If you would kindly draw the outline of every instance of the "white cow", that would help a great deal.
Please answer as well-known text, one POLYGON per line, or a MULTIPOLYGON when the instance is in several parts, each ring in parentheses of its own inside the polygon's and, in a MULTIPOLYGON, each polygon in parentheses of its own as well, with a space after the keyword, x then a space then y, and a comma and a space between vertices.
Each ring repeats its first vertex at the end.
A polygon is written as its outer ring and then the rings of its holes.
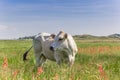
POLYGON ((45 33, 41 33, 37 35, 36 35, 33 40, 33 45, 30 49, 25 52, 23 56, 23 60, 26 60, 27 55, 31 48, 33 47, 34 49, 35 54, 36 64, 37 67, 42 66, 42 64, 47 60, 45 59, 49 59, 55 61, 54 56, 54 55, 53 51, 50 50, 50 46, 54 39, 55 35, 53 34, 45 33))
POLYGON ((65 62, 68 63, 69 66, 72 66, 73 65, 75 60, 75 56, 78 51, 76 44, 72 36, 71 35, 66 33, 62 31, 60 31, 55 38, 53 43, 51 44, 50 48, 53 52, 54 50, 54 56, 56 60, 56 61, 60 66, 61 62, 65 62))

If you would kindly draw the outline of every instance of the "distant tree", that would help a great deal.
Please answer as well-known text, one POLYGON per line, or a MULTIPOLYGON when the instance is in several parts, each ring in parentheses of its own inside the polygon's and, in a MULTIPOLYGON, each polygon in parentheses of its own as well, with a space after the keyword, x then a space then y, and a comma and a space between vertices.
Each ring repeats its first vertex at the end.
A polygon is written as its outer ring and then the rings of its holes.
POLYGON ((33 39, 35 37, 33 36, 27 36, 23 37, 20 37, 18 38, 19 40, 24 39, 33 39))

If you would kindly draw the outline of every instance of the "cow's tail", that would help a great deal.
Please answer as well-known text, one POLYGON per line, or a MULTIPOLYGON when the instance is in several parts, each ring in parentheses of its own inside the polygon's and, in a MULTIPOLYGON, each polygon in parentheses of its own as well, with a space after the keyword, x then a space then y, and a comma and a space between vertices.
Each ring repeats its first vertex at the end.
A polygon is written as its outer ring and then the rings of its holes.
POLYGON ((27 60, 26 56, 27 58, 27 55, 32 48, 34 46, 31 46, 23 55, 23 61, 27 60))

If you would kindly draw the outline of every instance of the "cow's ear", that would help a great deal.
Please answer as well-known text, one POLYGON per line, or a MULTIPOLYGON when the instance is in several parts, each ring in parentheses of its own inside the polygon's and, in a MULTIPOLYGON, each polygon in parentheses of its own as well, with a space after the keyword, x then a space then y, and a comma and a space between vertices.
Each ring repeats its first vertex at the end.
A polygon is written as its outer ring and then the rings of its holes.
POLYGON ((54 34, 49 35, 53 38, 55 38, 56 35, 54 34))
POLYGON ((66 32, 64 36, 66 39, 68 36, 68 34, 66 32))
POLYGON ((65 32, 61 31, 58 33, 61 34, 65 32))

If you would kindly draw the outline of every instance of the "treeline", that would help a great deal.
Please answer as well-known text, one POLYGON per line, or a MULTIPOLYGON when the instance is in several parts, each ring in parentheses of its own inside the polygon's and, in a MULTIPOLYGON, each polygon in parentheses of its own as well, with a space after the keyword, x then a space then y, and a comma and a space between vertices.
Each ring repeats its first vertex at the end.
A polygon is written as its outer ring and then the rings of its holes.
POLYGON ((75 35, 74 38, 79 39, 120 39, 120 34, 114 34, 106 36, 97 36, 86 34, 82 34, 84 35, 75 35))
POLYGON ((25 39, 33 39, 35 37, 33 36, 27 36, 23 37, 21 37, 17 38, 20 40, 25 39))
MULTIPOLYGON (((110 38, 115 39, 120 39, 120 34, 114 34, 106 36, 97 36, 86 34, 82 34, 84 35, 74 35, 73 37, 77 39, 112 39, 110 38)), ((29 36, 21 37, 17 38, 21 40, 22 39, 33 39, 35 35, 33 36, 29 36)))

